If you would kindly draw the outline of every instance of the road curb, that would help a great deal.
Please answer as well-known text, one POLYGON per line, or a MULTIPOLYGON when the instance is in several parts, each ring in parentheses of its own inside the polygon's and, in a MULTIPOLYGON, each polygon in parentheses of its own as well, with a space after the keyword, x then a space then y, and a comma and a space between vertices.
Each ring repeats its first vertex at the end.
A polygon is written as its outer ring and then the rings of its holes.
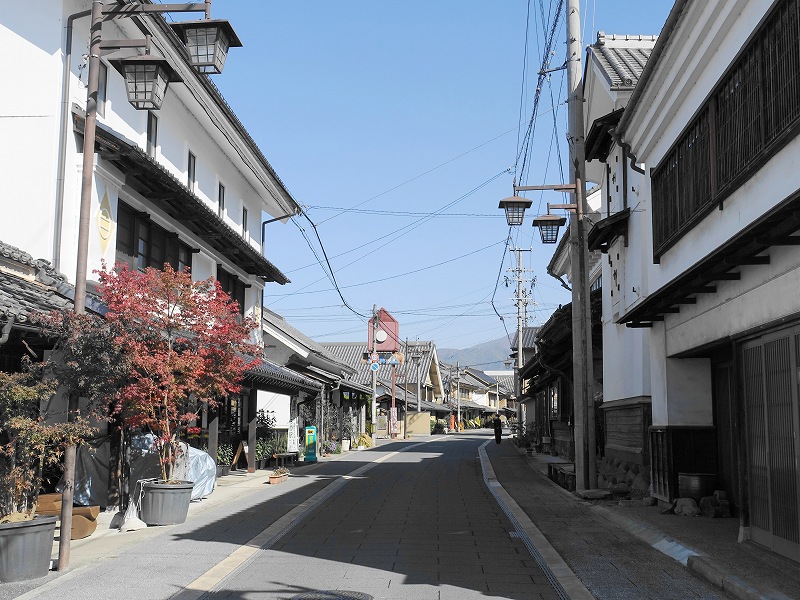
POLYGON ((784 594, 766 586, 757 586, 743 579, 705 556, 695 555, 688 558, 687 568, 694 573, 741 600, 793 600, 784 594))

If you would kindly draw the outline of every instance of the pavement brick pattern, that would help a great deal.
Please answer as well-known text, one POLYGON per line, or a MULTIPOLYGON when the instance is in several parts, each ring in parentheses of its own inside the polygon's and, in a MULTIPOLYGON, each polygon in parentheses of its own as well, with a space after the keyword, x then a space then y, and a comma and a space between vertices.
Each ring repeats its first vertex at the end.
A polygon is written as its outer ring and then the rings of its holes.
POLYGON ((612 523, 588 510, 588 504, 554 485, 542 473, 530 469, 510 441, 504 441, 501 445, 489 444, 486 449, 498 480, 545 536, 593 595, 600 600, 640 600, 646 598, 665 600, 709 599, 728 598, 726 594, 691 574, 686 568, 616 527, 612 523))
MULTIPOLYGON (((453 439, 410 449, 371 469, 363 478, 355 479, 252 562, 209 597, 214 598, 288 598, 315 590, 344 590, 369 594, 376 599, 437 599, 503 598, 515 600, 537 600, 558 598, 547 579, 522 542, 509 533, 514 529, 483 483, 477 456, 477 442, 473 439, 453 439)), ((382 452, 391 449, 391 445, 381 447, 382 452)))

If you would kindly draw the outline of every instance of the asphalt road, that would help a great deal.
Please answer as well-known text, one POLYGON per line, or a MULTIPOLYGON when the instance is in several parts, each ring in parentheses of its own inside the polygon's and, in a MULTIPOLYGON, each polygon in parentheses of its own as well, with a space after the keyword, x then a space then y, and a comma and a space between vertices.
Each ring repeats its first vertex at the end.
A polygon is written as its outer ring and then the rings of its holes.
POLYGON ((0 585, 0 599, 116 600, 230 598, 239 599, 454 600, 485 599, 536 600, 556 598, 588 599, 691 598, 710 600, 728 597, 694 576, 679 564, 615 527, 585 504, 530 468, 508 439, 497 446, 489 429, 469 434, 435 437, 423 441, 385 442, 375 449, 348 453, 331 460, 295 469, 286 484, 267 486, 264 475, 224 479, 209 499, 192 505, 186 524, 126 533, 107 531, 74 545, 72 570, 33 582, 0 585))

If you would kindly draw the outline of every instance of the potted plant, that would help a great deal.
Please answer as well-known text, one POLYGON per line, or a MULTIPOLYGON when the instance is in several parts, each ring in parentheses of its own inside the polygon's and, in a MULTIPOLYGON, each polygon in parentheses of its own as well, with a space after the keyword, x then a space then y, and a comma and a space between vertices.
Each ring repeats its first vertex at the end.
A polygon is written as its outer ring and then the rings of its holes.
POLYGON ((278 467, 271 472, 269 476, 269 483, 274 485, 275 484, 281 483, 287 480, 289 475, 289 471, 288 468, 282 466, 278 467))
POLYGON ((348 415, 346 415, 343 421, 341 431, 341 451, 346 452, 350 450, 353 433, 353 426, 351 417, 348 415))
POLYGON ((230 474, 231 464, 233 460, 233 449, 231 443, 222 443, 218 445, 217 454, 217 462, 218 476, 226 476, 230 474))
POLYGON ((240 382, 248 365, 244 356, 255 356, 258 349, 247 341, 256 324, 252 320, 241 318, 238 307, 214 280, 193 281, 188 271, 177 272, 165 263, 163 271, 150 268, 141 273, 122 265, 113 270, 102 269, 99 273, 101 295, 109 310, 105 318, 119 326, 118 342, 132 361, 127 381, 118 392, 115 410, 127 427, 136 427, 151 431, 155 435, 154 448, 158 454, 162 477, 157 481, 144 482, 139 517, 149 525, 180 524, 186 519, 193 483, 174 478, 175 461, 184 453, 180 439, 188 426, 198 420, 203 407, 215 407, 218 399, 238 392, 240 382))
POLYGON ((361 433, 356 439, 356 444, 358 449, 364 449, 372 446, 373 442, 372 437, 366 433, 361 433))
POLYGON ((57 380, 44 378, 44 366, 28 364, 24 372, 9 374, 0 371, 0 582, 9 582, 41 577, 47 574, 53 544, 56 516, 34 516, 42 479, 43 469, 49 465, 58 465, 65 446, 69 443, 77 444, 93 431, 83 418, 71 423, 49 423, 39 408, 50 401, 58 385, 57 380))
POLYGON ((261 439, 257 439, 256 444, 256 459, 259 469, 266 469, 271 455, 272 455, 272 447, 268 440, 263 438, 261 439))

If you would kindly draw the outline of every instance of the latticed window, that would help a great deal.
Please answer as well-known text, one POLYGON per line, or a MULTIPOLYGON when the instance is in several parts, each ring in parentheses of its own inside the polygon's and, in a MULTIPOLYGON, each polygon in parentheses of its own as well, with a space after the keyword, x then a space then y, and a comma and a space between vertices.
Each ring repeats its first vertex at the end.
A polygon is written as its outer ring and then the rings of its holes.
POLYGON ((654 257, 659 257, 713 207, 718 205, 789 141, 795 137, 800 129, 800 0, 783 0, 778 3, 736 61, 728 70, 698 114, 652 173, 654 257))
POLYGON ((767 23, 764 29, 761 59, 764 84, 764 109, 765 143, 769 144, 800 116, 800 52, 798 52, 798 39, 800 39, 800 2, 792 0, 777 6, 775 13, 767 23))
POLYGON ((692 218, 711 201, 708 111, 704 110, 695 120, 690 128, 682 135, 665 160, 653 174, 652 182, 653 198, 654 238, 657 249, 668 242, 670 238, 689 224, 692 218))
POLYGON ((716 167, 720 189, 730 185, 736 176, 743 172, 753 159, 762 149, 762 139, 760 125, 760 111, 758 67, 758 54, 755 48, 750 48, 741 58, 733 70, 723 81, 714 97, 716 101, 716 145, 718 158, 716 167))

